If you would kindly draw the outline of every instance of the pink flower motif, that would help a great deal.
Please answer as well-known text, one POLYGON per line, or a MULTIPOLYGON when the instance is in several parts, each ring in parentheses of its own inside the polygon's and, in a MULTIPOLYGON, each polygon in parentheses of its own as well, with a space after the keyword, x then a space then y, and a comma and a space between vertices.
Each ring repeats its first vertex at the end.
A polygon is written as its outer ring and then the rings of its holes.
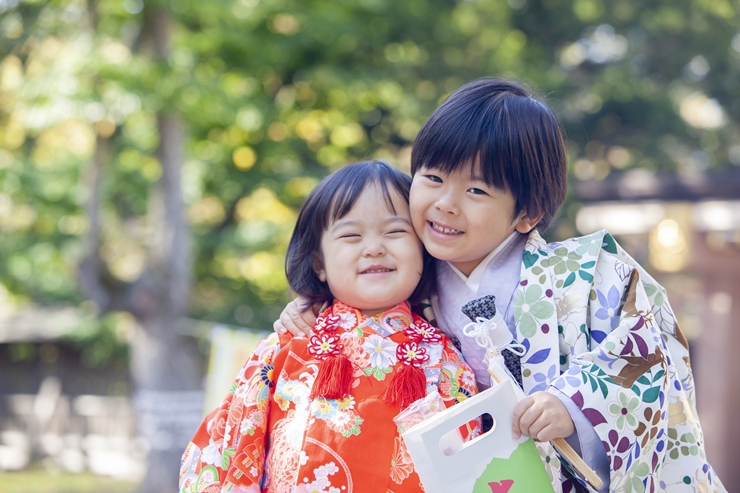
POLYGON ((325 334, 314 335, 310 337, 308 347, 308 351, 318 359, 323 360, 330 356, 336 356, 342 351, 343 345, 339 343, 340 337, 336 335, 323 333, 325 334))
POLYGON ((440 342, 442 338, 437 329, 429 324, 427 321, 420 320, 418 324, 411 324, 406 331, 407 335, 413 340, 417 342, 432 343, 436 343, 440 342))
POLYGON ((315 326, 313 331, 319 334, 323 334, 330 331, 334 331, 336 329, 336 325, 341 321, 341 317, 332 314, 328 314, 325 316, 321 316, 317 317, 315 326))
POLYGON ((414 341, 407 341, 398 345, 396 352, 397 359, 405 365, 408 365, 420 368, 423 363, 429 360, 429 355, 426 354, 426 349, 422 348, 414 341))

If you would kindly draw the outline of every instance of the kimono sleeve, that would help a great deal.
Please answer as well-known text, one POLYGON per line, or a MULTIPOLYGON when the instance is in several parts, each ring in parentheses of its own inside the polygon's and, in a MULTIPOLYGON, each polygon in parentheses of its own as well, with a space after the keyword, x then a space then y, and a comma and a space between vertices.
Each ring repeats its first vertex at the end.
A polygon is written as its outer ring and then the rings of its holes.
POLYGON ((663 323, 670 309, 667 303, 657 308, 647 293, 642 269, 620 257, 612 238, 607 233, 602 244, 605 249, 596 262, 584 325, 572 323, 567 319, 559 320, 566 339, 577 332, 586 336, 585 350, 570 353, 569 369, 549 383, 574 402, 592 424, 604 447, 610 466, 610 491, 662 491, 663 485, 688 479, 695 485, 720 485, 704 453, 702 431, 687 392, 693 392, 693 381, 689 372, 682 368, 687 350, 679 341, 680 331, 675 322, 668 326, 663 323), (673 473, 668 464, 677 465, 675 478, 666 476, 673 473), (655 318, 657 309, 662 317, 655 318))
POLYGON ((179 485, 180 493, 192 493, 222 491, 259 492, 259 483, 264 469, 266 450, 265 446, 269 403, 272 397, 272 379, 273 361, 279 349, 278 337, 274 333, 262 341, 242 368, 221 405, 206 416, 182 456, 179 485))
MULTIPOLYGON (((462 356, 454 345, 448 338, 443 337, 442 372, 438 387, 439 392, 447 408, 476 394, 478 390, 474 372, 464 361, 462 356)), ((474 438, 481 433, 481 423, 479 418, 459 428, 464 441, 474 438)))

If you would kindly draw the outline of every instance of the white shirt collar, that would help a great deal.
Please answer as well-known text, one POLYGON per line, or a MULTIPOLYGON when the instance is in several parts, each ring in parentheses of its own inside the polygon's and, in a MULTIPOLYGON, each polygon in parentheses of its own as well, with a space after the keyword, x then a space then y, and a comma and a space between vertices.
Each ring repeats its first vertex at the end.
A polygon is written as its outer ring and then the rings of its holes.
POLYGON ((469 276, 465 276, 462 272, 449 262, 447 262, 450 267, 471 290, 473 293, 477 293, 484 273, 488 265, 503 251, 518 237, 519 233, 515 230, 511 235, 485 257, 474 269, 469 276))

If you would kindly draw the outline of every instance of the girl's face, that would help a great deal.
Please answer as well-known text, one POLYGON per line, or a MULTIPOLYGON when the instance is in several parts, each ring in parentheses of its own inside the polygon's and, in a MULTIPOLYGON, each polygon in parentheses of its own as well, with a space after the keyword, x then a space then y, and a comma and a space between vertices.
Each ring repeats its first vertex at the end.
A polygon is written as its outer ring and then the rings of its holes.
POLYGON ((387 205, 382 191, 378 185, 374 184, 365 188, 350 211, 343 217, 329 224, 321 239, 321 259, 316 259, 314 269, 321 280, 327 282, 333 296, 341 302, 359 309, 368 315, 373 315, 407 300, 415 289, 421 277, 423 266, 423 247, 412 227, 408 203, 389 185, 389 190, 395 213, 387 205))

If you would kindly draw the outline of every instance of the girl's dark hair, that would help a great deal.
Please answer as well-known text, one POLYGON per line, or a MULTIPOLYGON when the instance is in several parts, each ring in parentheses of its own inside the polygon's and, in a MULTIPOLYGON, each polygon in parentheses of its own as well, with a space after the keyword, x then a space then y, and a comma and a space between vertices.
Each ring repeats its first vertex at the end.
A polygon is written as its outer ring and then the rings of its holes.
POLYGON ((565 198, 567 183, 567 161, 563 133, 559 121, 550 107, 535 97, 529 88, 520 83, 493 78, 482 78, 466 84, 454 92, 444 101, 424 124, 417 136, 412 149, 411 170, 413 176, 420 168, 437 169, 449 174, 457 172, 470 163, 474 163, 488 185, 510 192, 516 199, 514 217, 524 211, 530 216, 543 215, 538 225, 543 230, 549 227, 565 198))
MULTIPOLYGON (((391 211, 396 212, 391 197, 390 186, 408 202, 412 178, 383 161, 378 160, 351 164, 329 175, 316 186, 308 196, 301 209, 287 249, 285 264, 286 277, 292 290, 307 300, 306 309, 313 304, 334 301, 327 282, 321 282, 314 270, 314 259, 322 260, 321 241, 323 234, 332 222, 342 218, 351 210, 360 194, 370 185, 375 184, 379 186, 384 196, 386 205, 391 211)), ((430 295, 434 286, 435 274, 433 258, 424 250, 424 268, 421 279, 409 301, 413 304, 419 302, 430 295)))

